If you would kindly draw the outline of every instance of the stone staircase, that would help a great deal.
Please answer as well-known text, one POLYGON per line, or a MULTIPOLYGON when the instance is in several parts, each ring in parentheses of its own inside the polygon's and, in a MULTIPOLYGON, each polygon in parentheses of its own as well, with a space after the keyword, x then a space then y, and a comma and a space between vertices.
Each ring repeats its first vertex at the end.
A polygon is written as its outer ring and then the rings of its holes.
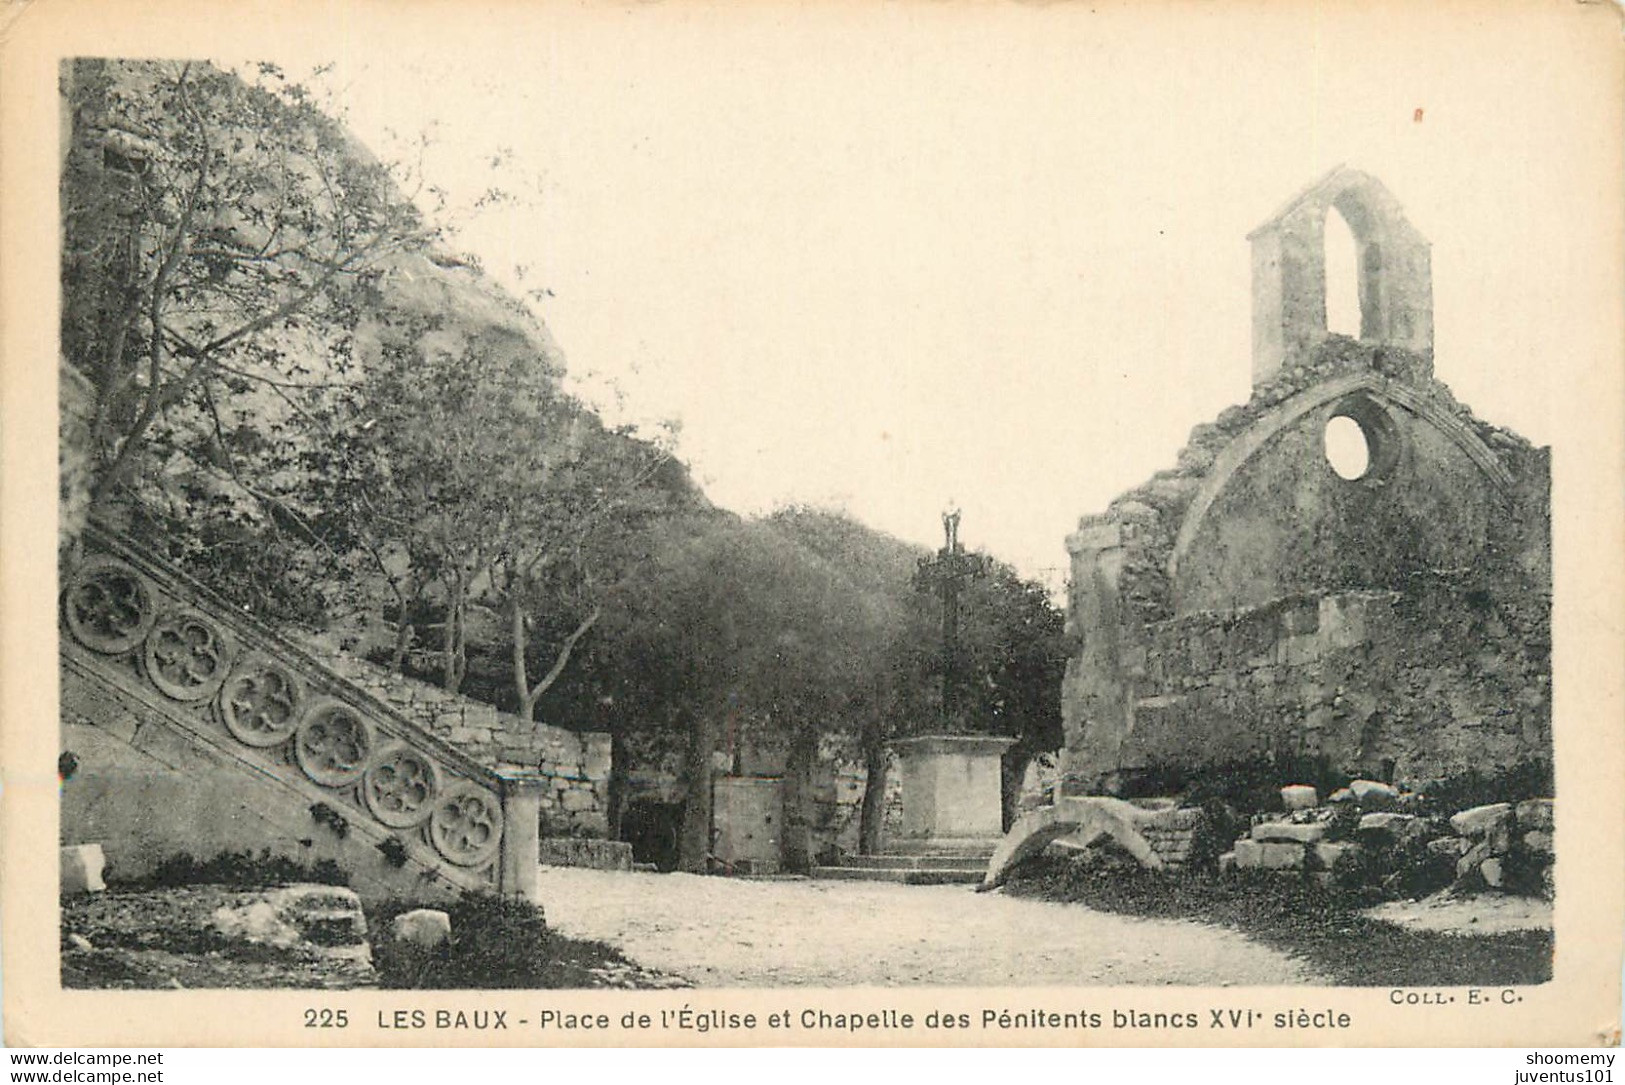
POLYGON ((330 860, 346 871, 365 897, 484 890, 535 898, 541 780, 494 770, 415 724, 278 633, 259 624, 163 562, 103 530, 88 528, 83 537, 85 557, 64 576, 60 629, 62 844, 99 843, 118 877, 139 877, 180 852, 202 860, 227 852, 269 853, 306 863, 330 860))
POLYGON ((884 881, 908 885, 976 885, 984 880, 997 840, 952 842, 902 841, 889 842, 886 851, 879 854, 845 856, 839 865, 815 867, 811 873, 815 879, 834 880, 884 881))

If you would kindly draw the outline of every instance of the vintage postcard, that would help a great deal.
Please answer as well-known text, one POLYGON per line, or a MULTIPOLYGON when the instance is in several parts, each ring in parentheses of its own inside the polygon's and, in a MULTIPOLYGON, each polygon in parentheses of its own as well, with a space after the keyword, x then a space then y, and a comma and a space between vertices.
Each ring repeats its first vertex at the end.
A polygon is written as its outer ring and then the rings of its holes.
POLYGON ((1624 904, 1625 225, 1621 19, 1613 5, 1557 3, 564 3, 112 4, 50 0, 7 10, 0 141, 3 321, 4 1034, 10 1046, 1618 1046, 1624 904))

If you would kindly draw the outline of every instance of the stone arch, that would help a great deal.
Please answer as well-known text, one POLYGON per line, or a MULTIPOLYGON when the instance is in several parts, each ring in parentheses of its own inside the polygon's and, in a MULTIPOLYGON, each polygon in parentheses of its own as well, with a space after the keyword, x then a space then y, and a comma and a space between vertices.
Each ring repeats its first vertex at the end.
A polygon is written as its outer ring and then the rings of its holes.
POLYGON ((1353 374, 1318 384, 1280 404, 1261 417, 1223 448, 1196 490, 1182 518, 1167 568, 1170 584, 1178 585, 1180 569, 1215 501, 1238 471, 1277 435, 1317 410, 1334 403, 1359 421, 1366 414, 1363 426, 1379 426, 1362 404, 1405 410, 1430 424, 1465 454, 1490 482, 1494 491, 1506 496, 1512 490, 1513 480, 1508 468, 1471 428, 1452 412, 1426 394, 1371 372, 1353 374))
POLYGON ((1297 196, 1249 236, 1253 251, 1254 325, 1254 384, 1268 380, 1285 365, 1304 360, 1327 338, 1325 228, 1328 213, 1335 209, 1355 237, 1361 341, 1402 348, 1430 358, 1432 350, 1431 261, 1429 243, 1408 221, 1399 202, 1379 180, 1359 170, 1339 167, 1297 196))

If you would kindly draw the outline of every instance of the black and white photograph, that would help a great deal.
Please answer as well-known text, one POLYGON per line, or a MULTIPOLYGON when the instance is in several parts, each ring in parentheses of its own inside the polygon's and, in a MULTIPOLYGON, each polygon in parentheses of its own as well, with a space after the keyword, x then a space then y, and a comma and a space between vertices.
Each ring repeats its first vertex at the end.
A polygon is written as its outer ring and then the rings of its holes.
MULTIPOLYGON (((305 24, 223 4, 189 22, 42 23, 3 132, 33 157, 4 197, 38 221, 6 242, 7 479, 7 639, 7 698, 26 696, 30 743, 7 746, 8 817, 7 919, 32 931, 26 964, 8 931, 6 987, 45 991, 15 1044, 129 1037, 162 1000, 307 992, 297 1008, 220 1027, 248 1043, 1218 1045, 1619 1044, 1624 728, 1620 728, 1622 277, 1618 14, 1589 4, 1364 8, 1355 4, 709 4, 323 7, 305 24), (133 1022, 59 1016, 91 996, 133 1022)), ((188 1042, 169 1009, 151 1034, 188 1042)))

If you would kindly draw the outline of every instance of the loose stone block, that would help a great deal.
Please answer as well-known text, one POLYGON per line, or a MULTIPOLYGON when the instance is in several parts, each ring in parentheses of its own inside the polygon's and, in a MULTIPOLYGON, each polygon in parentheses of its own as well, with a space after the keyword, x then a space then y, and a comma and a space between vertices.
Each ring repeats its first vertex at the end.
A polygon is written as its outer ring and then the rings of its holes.
POLYGON ((314 944, 327 946, 363 943, 367 934, 367 924, 360 900, 355 892, 345 887, 309 884, 290 886, 273 891, 266 898, 281 917, 293 925, 304 939, 314 944))
POLYGON ((1325 835, 1325 826, 1317 823, 1299 824, 1280 822, 1265 822, 1253 827, 1251 835, 1254 840, 1263 841, 1283 841, 1308 844, 1320 841, 1325 835))
POLYGON ((1353 780, 1348 787, 1356 801, 1364 810, 1384 811, 1396 808, 1400 800, 1399 791, 1388 784, 1367 780, 1353 780))
POLYGON ((1271 842, 1262 844, 1261 866, 1266 869, 1301 869, 1304 862, 1305 849, 1301 844, 1271 842))
POLYGON ((1221 874, 1233 871, 1237 865, 1237 858, 1235 852, 1231 851, 1221 855, 1218 860, 1218 869, 1221 874))
POLYGON ((1264 844, 1244 839, 1236 842, 1232 852, 1236 867, 1242 869, 1251 869, 1259 867, 1262 863, 1264 844))
POLYGON ((1428 842, 1426 846, 1429 852, 1454 860, 1460 858, 1471 846, 1469 842, 1459 837, 1447 836, 1437 838, 1428 842))
POLYGON ((594 778, 601 778, 606 777, 610 774, 612 765, 612 757, 607 742, 600 748, 590 748, 584 758, 582 766, 583 772, 588 776, 594 778))
POLYGON ((1553 850, 1553 837, 1550 832, 1541 830, 1532 830, 1523 834, 1522 843, 1526 850, 1541 854, 1551 854, 1553 850))
POLYGON ((1489 850, 1486 845, 1481 843, 1470 848, 1457 862, 1457 874, 1458 878, 1466 877, 1481 866, 1484 861, 1491 857, 1489 850))
POLYGON ((1142 824, 1142 832, 1169 832, 1178 833, 1193 829, 1201 819, 1202 813, 1199 807, 1183 807, 1157 811, 1146 818, 1142 824))
POLYGON ((1504 880, 1502 861, 1498 858, 1492 857, 1487 859, 1480 865, 1479 870, 1486 884, 1493 888, 1501 888, 1504 880))
POLYGON ((1547 798, 1524 800, 1516 805, 1516 817, 1519 827, 1526 830, 1552 830, 1554 823, 1554 800, 1547 798))
POLYGON ((1349 788, 1345 787, 1333 791, 1328 797, 1327 802, 1330 804, 1338 804, 1354 801, 1354 794, 1349 788))
POLYGON ((1314 787, 1306 785, 1289 785, 1282 788, 1280 792, 1285 808, 1289 811, 1311 809, 1319 805, 1319 796, 1317 791, 1314 787))
POLYGON ((395 939, 425 948, 432 948, 450 940, 451 924, 448 913, 435 909, 417 909, 396 916, 391 925, 392 934, 395 939))
POLYGON ((212 914, 209 925, 218 934, 225 938, 281 948, 291 948, 301 941, 300 931, 279 915, 275 907, 267 900, 261 899, 236 907, 222 906, 212 914))
POLYGON ((60 852, 60 893, 66 895, 82 892, 99 892, 105 889, 103 878, 105 867, 105 857, 100 843, 61 847, 60 852))
POLYGON ((1383 833, 1397 837, 1416 819, 1411 815, 1389 812, 1363 814, 1358 825, 1358 831, 1362 833, 1383 833))
POLYGON ((1511 804, 1505 803, 1496 803, 1476 807, 1459 812, 1450 818, 1451 827, 1459 835, 1473 839, 1485 837, 1495 829, 1505 826, 1511 819, 1513 815, 1511 804))

